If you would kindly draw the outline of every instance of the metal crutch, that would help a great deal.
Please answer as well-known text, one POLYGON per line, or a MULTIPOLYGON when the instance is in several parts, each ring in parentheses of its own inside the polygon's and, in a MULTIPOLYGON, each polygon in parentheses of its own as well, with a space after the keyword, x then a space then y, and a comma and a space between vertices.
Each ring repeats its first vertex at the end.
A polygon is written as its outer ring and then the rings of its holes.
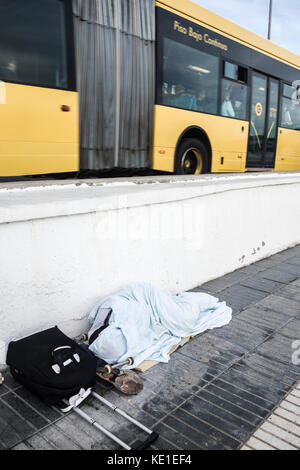
POLYGON ((87 390, 81 389, 78 395, 73 396, 69 400, 65 399, 62 401, 68 405, 70 405, 61 411, 66 412, 72 409, 79 415, 84 419, 102 432, 107 436, 120 445, 126 450, 141 450, 145 449, 151 445, 158 437, 157 433, 151 430, 130 416, 125 412, 114 405, 90 389, 87 390), (134 424, 141 429, 146 432, 149 436, 144 442, 137 441, 135 445, 131 447, 98 423, 91 417, 80 409, 78 407, 79 404, 87 398, 90 394, 93 396, 103 404, 122 416, 126 419, 134 424))

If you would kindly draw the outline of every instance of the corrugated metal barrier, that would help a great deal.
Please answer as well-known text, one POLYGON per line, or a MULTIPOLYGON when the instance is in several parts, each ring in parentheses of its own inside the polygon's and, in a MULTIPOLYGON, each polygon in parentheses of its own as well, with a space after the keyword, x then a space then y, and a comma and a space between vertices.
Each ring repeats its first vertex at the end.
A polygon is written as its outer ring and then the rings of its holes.
POLYGON ((78 87, 80 95, 80 128, 81 150, 81 168, 96 170, 116 167, 131 168, 140 168, 149 167, 151 155, 155 85, 155 19, 154 0, 73 0, 78 87))

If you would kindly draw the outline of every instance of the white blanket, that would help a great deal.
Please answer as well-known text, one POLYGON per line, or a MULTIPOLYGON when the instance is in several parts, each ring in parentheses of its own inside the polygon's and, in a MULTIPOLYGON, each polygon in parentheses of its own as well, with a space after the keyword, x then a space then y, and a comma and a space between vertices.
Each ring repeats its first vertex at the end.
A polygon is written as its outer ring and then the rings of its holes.
POLYGON ((145 360, 153 360, 167 363, 170 357, 169 352, 173 346, 179 344, 182 337, 192 336, 213 328, 220 327, 229 323, 232 316, 232 310, 223 302, 219 302, 217 298, 204 293, 186 292, 176 295, 172 295, 165 291, 157 289, 146 283, 135 283, 125 287, 116 293, 100 301, 92 310, 89 315, 89 319, 91 326, 96 319, 98 310, 104 308, 111 308, 112 312, 109 322, 109 326, 102 331, 89 348, 97 356, 110 364, 123 361, 130 357, 134 359, 134 365, 123 367, 129 369, 137 366, 145 360))

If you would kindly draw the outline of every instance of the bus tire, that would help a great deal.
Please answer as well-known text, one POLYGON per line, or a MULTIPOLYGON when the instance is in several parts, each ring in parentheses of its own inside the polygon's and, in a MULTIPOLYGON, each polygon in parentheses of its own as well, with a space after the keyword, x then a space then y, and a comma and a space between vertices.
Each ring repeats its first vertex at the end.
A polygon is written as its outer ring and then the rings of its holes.
POLYGON ((175 160, 174 173, 184 175, 188 174, 193 175, 201 174, 209 172, 209 157, 207 148, 204 143, 197 139, 193 138, 182 139, 182 141, 180 144, 176 153, 175 160))

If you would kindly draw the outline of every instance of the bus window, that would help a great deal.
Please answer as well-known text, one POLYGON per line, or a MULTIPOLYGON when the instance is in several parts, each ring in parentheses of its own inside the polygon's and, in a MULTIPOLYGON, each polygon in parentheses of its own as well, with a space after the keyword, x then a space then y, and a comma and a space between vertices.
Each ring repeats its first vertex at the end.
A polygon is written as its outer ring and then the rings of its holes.
POLYGON ((299 91, 291 85, 284 84, 283 89, 282 105, 281 120, 281 126, 284 127, 296 130, 300 130, 300 100, 298 99, 299 91))
POLYGON ((247 69, 244 68, 235 64, 225 61, 224 64, 224 77, 230 79, 238 81, 242 83, 247 83, 247 69))
POLYGON ((242 120, 246 120, 247 116, 247 104, 248 88, 246 84, 247 82, 247 69, 225 61, 224 66, 224 77, 221 84, 222 91, 221 92, 221 108, 220 112, 222 116, 225 116, 235 118, 242 120))
POLYGON ((52 88, 68 89, 66 36, 65 25, 65 3, 58 0, 25 0, 0 0, 0 80, 32 85, 37 85, 52 88))
POLYGON ((201 112, 213 114, 217 114, 218 86, 218 66, 219 62, 218 58, 214 56, 166 38, 164 38, 164 52, 163 73, 161 89, 161 100, 160 104, 201 112))
POLYGON ((242 120, 246 120, 247 108, 247 86, 236 83, 229 80, 224 79, 222 80, 221 107, 221 115, 236 118, 242 120))

